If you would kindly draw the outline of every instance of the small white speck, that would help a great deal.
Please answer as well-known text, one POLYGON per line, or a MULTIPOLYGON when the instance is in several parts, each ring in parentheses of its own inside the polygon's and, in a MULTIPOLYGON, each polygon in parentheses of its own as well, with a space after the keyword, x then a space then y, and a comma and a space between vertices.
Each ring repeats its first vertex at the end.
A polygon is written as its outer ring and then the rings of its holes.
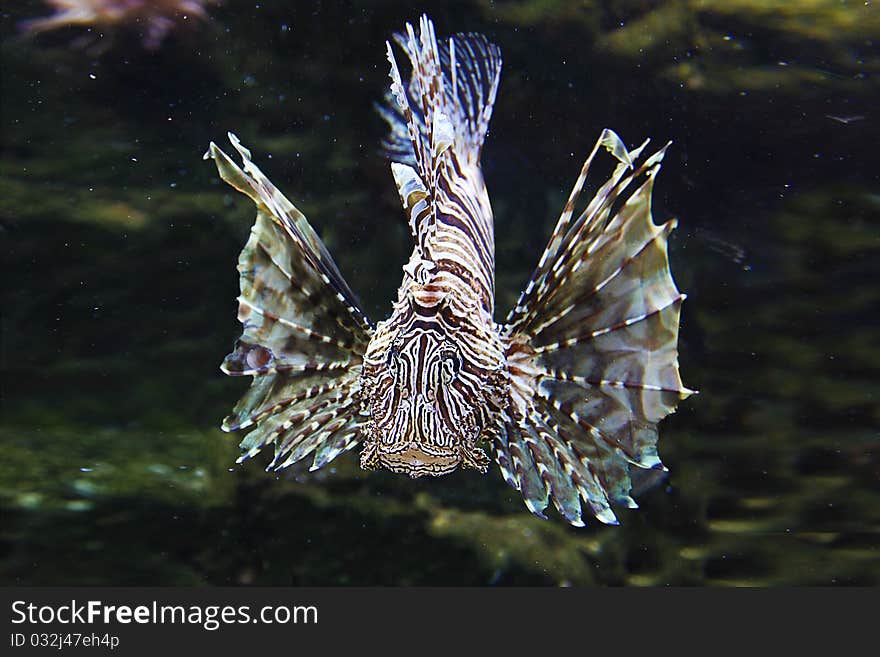
POLYGON ((91 73, 90 72, 89 77, 90 79, 94 80, 98 77, 95 74, 91 73))

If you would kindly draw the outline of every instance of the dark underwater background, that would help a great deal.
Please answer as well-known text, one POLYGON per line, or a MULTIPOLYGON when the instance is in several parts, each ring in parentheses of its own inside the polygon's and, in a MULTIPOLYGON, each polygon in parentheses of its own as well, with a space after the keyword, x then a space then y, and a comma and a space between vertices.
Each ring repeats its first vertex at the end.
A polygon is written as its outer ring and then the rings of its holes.
POLYGON ((19 21, 51 13, 43 2, 3 2, 0 55, 0 254, 0 585, 157 585, 880 585, 880 176, 880 9, 874 3, 821 0, 458 1, 445 3, 228 1, 207 7, 208 20, 188 20, 153 49, 143 47, 141 24, 110 30, 74 27, 23 37, 19 21), (671 473, 638 493, 639 510, 616 509, 622 525, 570 528, 551 508, 547 522, 533 517, 494 466, 486 477, 469 471, 427 481, 359 470, 356 449, 314 474, 306 464, 278 474, 264 472, 268 454, 236 467, 238 436, 217 428, 249 381, 224 377, 217 368, 238 335, 236 259, 254 218, 253 203, 225 185, 202 155, 211 139, 227 148, 226 131, 236 132, 266 174, 310 218, 373 320, 385 318, 412 245, 389 168, 378 147, 386 126, 373 108, 388 84, 384 40, 426 10, 439 32, 481 31, 502 48, 505 66, 482 163, 496 215, 498 311, 501 320, 536 263, 585 156, 604 127, 613 128, 628 145, 673 140, 655 189, 654 220, 680 219, 671 239, 671 266, 679 287, 689 295, 681 315, 680 358, 684 383, 700 391, 660 425, 660 454, 671 473))

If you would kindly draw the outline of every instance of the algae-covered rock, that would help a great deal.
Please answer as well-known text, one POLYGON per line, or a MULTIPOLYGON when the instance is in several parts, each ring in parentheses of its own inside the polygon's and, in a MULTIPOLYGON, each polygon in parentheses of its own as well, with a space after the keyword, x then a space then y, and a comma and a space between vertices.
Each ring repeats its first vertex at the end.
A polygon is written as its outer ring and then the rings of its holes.
POLYGON ((597 50, 635 62, 672 81, 680 82, 693 90, 725 95, 753 91, 798 92, 813 86, 855 90, 861 85, 872 84, 870 76, 880 70, 880 58, 872 45, 880 36, 880 15, 870 3, 829 0, 672 0, 658 3, 631 3, 633 10, 618 28, 605 31, 597 40, 597 50))

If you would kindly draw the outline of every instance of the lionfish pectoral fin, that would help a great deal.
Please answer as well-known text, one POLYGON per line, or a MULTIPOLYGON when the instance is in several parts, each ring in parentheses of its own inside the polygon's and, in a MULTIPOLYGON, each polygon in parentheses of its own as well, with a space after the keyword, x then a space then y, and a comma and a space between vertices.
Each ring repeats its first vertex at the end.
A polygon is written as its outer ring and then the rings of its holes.
POLYGON ((312 469, 318 469, 357 444, 362 422, 359 393, 362 357, 373 329, 324 245, 301 212, 268 179, 251 161, 251 154, 232 133, 229 139, 243 160, 240 167, 212 141, 205 156, 214 160, 222 179, 254 201, 258 214, 238 261, 239 280, 238 317, 243 327, 243 334, 220 368, 229 375, 251 375, 254 382, 222 424, 224 431, 251 429, 241 442, 241 463, 270 445, 274 446, 275 455, 268 468, 281 469, 312 455, 312 469))
POLYGON ((508 427, 496 443, 495 455, 506 480, 521 491, 532 512, 542 512, 550 501, 573 526, 581 524, 581 505, 606 524, 618 523, 610 504, 632 508, 630 467, 663 469, 657 451, 657 423, 692 392, 683 385, 679 374, 677 345, 680 309, 684 296, 678 292, 668 267, 667 238, 675 223, 654 224, 651 214, 651 193, 665 148, 641 161, 644 145, 630 152, 613 131, 605 130, 586 162, 541 259, 504 328, 512 386, 508 427), (610 152, 620 164, 579 215, 573 210, 591 162, 600 145, 610 152))

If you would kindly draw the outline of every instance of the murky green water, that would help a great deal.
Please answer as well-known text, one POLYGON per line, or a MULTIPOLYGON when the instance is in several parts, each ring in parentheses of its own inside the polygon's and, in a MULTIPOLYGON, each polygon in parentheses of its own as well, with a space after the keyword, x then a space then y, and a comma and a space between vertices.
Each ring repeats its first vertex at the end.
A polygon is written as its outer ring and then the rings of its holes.
POLYGON ((831 1, 455 2, 430 10, 440 33, 480 30, 501 45, 506 63, 483 163, 496 214, 499 310, 510 306, 539 255, 583 159, 603 127, 612 127, 628 142, 674 140, 655 192, 655 218, 679 217, 671 248, 672 272, 689 298, 684 307, 680 345, 683 379, 701 392, 661 425, 660 450, 671 476, 638 495, 641 510, 618 510, 622 526, 577 528, 532 517, 496 471, 423 481, 360 471, 353 452, 316 474, 299 467, 278 475, 263 472, 267 457, 234 467, 237 439, 217 427, 248 383, 223 377, 217 367, 237 336, 235 261, 253 219, 252 205, 222 184, 201 157, 209 141, 235 130, 267 174, 310 217, 373 319, 385 317, 411 244, 391 175, 377 147, 385 126, 373 109, 388 82, 383 39, 417 15, 403 3, 382 2, 365 11, 350 4, 227 1, 152 52, 129 34, 82 43, 83 30, 71 29, 22 40, 17 21, 49 12, 40 2, 5 3, 2 12, 0 231, 3 275, 0 326, 0 584, 39 584, 824 584, 880 584, 880 285, 880 187, 875 159, 880 133, 880 10, 872 3, 831 1))

